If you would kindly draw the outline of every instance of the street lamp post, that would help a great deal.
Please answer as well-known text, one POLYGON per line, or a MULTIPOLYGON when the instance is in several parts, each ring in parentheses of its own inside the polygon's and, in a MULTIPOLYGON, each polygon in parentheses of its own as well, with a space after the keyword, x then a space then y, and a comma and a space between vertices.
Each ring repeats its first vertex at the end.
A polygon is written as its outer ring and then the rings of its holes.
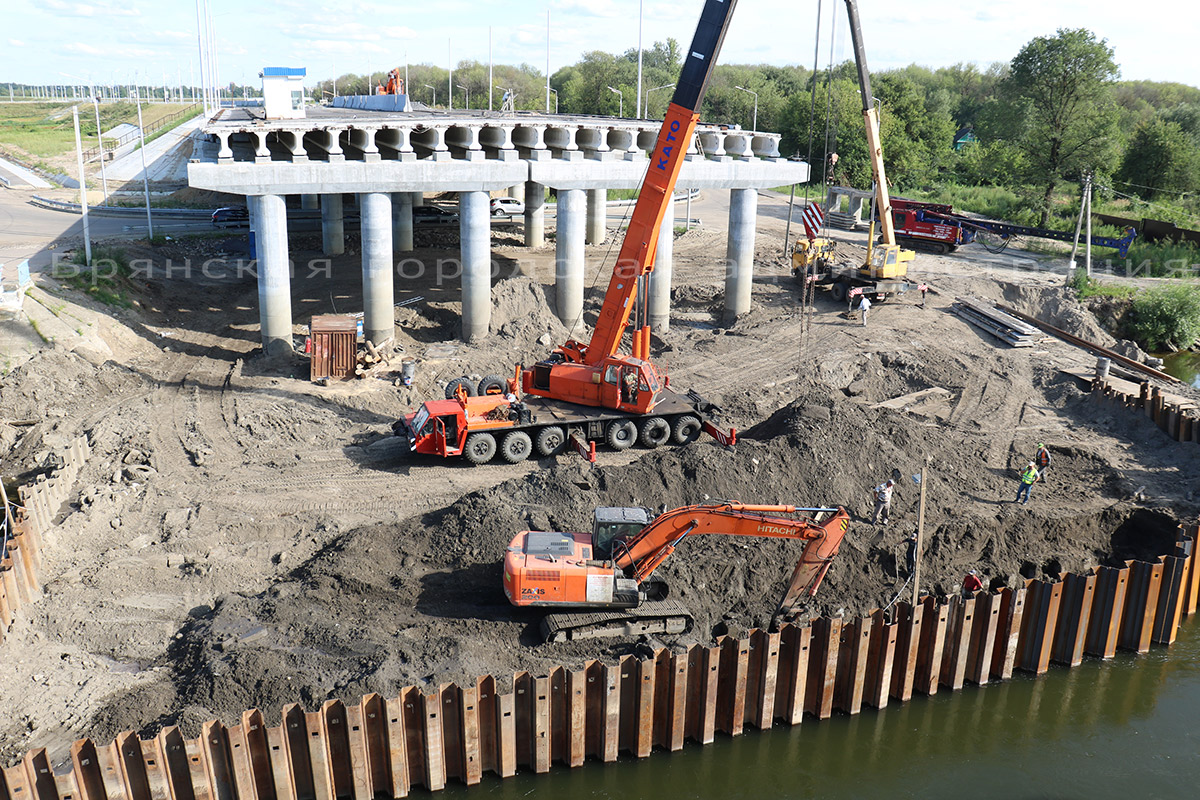
POLYGON ((554 113, 557 114, 558 112, 558 93, 556 89, 550 88, 550 92, 554 94, 554 113))
POLYGON ((432 93, 432 100, 431 107, 436 107, 436 88, 429 84, 422 85, 426 88, 430 88, 432 93))
POLYGON ((661 86, 648 89, 645 95, 645 106, 643 119, 649 119, 649 110, 648 112, 650 94, 655 91, 668 88, 675 88, 675 83, 661 86))
POLYGON ((467 110, 471 109, 470 108, 469 101, 469 89, 467 86, 460 84, 456 84, 456 86, 464 91, 465 95, 465 105, 467 110))
POLYGON ((623 119, 623 93, 622 91, 611 86, 607 87, 610 91, 619 95, 619 117, 623 119))
POLYGON ((757 131, 757 115, 758 93, 740 86, 735 86, 735 88, 742 91, 754 95, 754 104, 752 128, 753 131, 757 131))

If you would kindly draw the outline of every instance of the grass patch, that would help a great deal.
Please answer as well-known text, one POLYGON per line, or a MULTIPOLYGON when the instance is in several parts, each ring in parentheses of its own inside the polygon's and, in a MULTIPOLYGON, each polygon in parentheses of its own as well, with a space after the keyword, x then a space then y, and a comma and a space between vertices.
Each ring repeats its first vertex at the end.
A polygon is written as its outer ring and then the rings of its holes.
POLYGON ((1089 277, 1083 269, 1075 269, 1068 280, 1068 286, 1075 289, 1080 300, 1092 297, 1109 297, 1121 299, 1133 296, 1138 290, 1134 287, 1129 285, 1101 282, 1093 277, 1089 277))
POLYGON ((937 188, 896 192, 911 199, 952 205, 956 211, 968 212, 994 219, 1032 226, 1038 224, 1038 216, 1027 200, 1017 192, 1007 188, 986 186, 962 186, 955 184, 948 184, 937 188))
POLYGON ((1152 243, 1144 240, 1135 239, 1131 246, 1124 266, 1128 274, 1149 277, 1200 277, 1200 248, 1190 242, 1174 243, 1165 241, 1152 243))
MULTIPOLYGON (((96 126, 95 113, 90 101, 85 100, 75 103, 26 103, 0 104, 0 141, 34 157, 57 157, 74 151, 75 145, 72 106, 79 105, 80 133, 84 149, 96 146, 96 126)), ((134 103, 120 102, 100 104, 101 127, 106 131, 121 123, 137 124, 137 108, 134 103)), ((175 113, 191 104, 144 104, 143 109, 143 122, 148 127, 169 114, 175 113)))
POLYGON ((106 305, 121 308, 130 308, 132 304, 125 294, 125 282, 131 273, 130 263, 126 252, 121 248, 102 246, 92 249, 92 266, 86 266, 86 256, 83 250, 76 251, 67 263, 55 263, 53 275, 56 279, 106 305))

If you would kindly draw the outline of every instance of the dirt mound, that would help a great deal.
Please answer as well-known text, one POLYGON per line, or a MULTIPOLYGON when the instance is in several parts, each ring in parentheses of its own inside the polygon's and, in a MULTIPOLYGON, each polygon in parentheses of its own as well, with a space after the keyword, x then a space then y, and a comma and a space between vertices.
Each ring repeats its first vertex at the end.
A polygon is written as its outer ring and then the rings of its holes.
POLYGON ((528 342, 537 340, 549 334, 550 338, 546 343, 560 344, 568 338, 567 330, 554 313, 553 290, 523 275, 517 275, 493 284, 492 295, 491 328, 503 337, 528 342))
MULTIPOLYGON (((924 587, 939 593, 954 592, 967 568, 978 567, 998 585, 1087 567, 1106 559, 1145 558, 1171 550, 1176 523, 1171 515, 1120 504, 1128 489, 1110 480, 1105 460, 1084 448, 1055 448, 1055 475, 1070 475, 1070 485, 1039 488, 1038 493, 1056 500, 1025 508, 1007 503, 1013 484, 1006 473, 981 463, 976 454, 984 438, 951 428, 929 428, 920 418, 870 405, 814 382, 793 402, 747 432, 735 450, 710 442, 656 451, 627 466, 586 469, 576 461, 548 462, 543 470, 468 495, 446 508, 390 525, 373 525, 348 531, 261 593, 223 595, 210 608, 197 609, 170 650, 172 681, 140 690, 157 706, 173 709, 149 727, 213 715, 229 719, 252 705, 273 715, 281 705, 298 700, 312 707, 331 697, 353 698, 364 692, 393 693, 403 685, 467 679, 477 674, 541 668, 629 651, 630 643, 534 646, 540 613, 511 608, 500 591, 500 559, 513 534, 526 529, 587 530, 596 505, 638 505, 658 509, 722 499, 803 505, 843 505, 855 520, 811 612, 854 615, 887 605, 902 587, 903 538, 915 527, 917 491, 909 477, 921 468, 919 452, 942 453, 928 489, 924 587), (889 475, 899 482, 890 529, 869 526, 870 487, 889 475), (1093 485, 1109 497, 1109 507, 1078 515, 1067 510, 1079 485, 1093 485)), ((659 572, 697 619, 694 632, 669 642, 708 641, 718 625, 738 629, 767 623, 800 547, 796 542, 700 537, 689 541, 659 572)), ((113 730, 145 723, 141 704, 125 699, 111 706, 104 724, 113 730)))

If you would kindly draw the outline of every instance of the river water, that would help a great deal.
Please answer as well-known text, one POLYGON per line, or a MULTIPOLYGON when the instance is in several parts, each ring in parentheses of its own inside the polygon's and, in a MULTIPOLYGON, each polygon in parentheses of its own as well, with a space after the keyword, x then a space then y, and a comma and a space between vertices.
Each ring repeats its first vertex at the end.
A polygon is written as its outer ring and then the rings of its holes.
POLYGON ((1164 371, 1195 387, 1200 388, 1200 353, 1189 351, 1182 351, 1177 353, 1160 356, 1164 361, 1164 371))
POLYGON ((590 762, 574 770, 559 766, 546 776, 525 772, 504 781, 488 775, 478 787, 451 786, 440 795, 446 798, 610 798, 614 800, 710 798, 1083 798, 1192 798, 1200 786, 1200 626, 1193 620, 1182 625, 1178 641, 1169 649, 1156 646, 1144 657, 1123 653, 1107 663, 1092 659, 1073 669, 1054 667, 1040 679, 1018 672, 1010 682, 914 699, 908 704, 820 721, 807 717, 801 725, 760 732, 747 725, 746 733, 734 739, 720 734, 712 746, 689 743, 678 753, 657 752, 642 761, 624 756, 616 765, 590 762))

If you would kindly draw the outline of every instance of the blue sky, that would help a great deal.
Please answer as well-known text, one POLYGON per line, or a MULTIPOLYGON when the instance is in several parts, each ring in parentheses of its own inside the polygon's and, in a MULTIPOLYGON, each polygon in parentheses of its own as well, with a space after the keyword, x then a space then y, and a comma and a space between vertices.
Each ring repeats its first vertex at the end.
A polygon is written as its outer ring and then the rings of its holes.
MULTIPOLYGON (((492 31, 495 61, 546 66, 546 11, 551 10, 551 71, 596 48, 618 53, 637 44, 638 0, 436 0, 432 2, 353 0, 334 2, 291 0, 210 0, 217 32, 221 79, 253 83, 261 66, 305 66, 313 79, 351 72, 382 71, 405 62, 447 64, 447 57, 487 61, 489 25, 492 31)), ((916 63, 936 67, 967 61, 982 65, 1008 60, 1033 36, 1053 33, 1057 27, 1088 27, 1113 45, 1124 78, 1177 81, 1200 87, 1200 63, 1195 39, 1200 30, 1200 4, 1171 0, 1142 7, 1103 0, 962 0, 950 3, 859 0, 870 67, 876 70, 916 63)), ((195 0, 4 0, 0 38, 0 81, 71 83, 62 73, 100 82, 148 82, 188 83, 190 70, 198 66, 195 0)), ((816 0, 740 0, 722 55, 723 62, 812 63, 816 0)), ((645 45, 672 35, 685 45, 692 37, 700 0, 643 0, 645 45)), ((844 5, 840 0, 826 0, 821 63, 828 61, 830 14, 836 11, 838 34, 834 56, 839 60, 850 56, 844 5)))

